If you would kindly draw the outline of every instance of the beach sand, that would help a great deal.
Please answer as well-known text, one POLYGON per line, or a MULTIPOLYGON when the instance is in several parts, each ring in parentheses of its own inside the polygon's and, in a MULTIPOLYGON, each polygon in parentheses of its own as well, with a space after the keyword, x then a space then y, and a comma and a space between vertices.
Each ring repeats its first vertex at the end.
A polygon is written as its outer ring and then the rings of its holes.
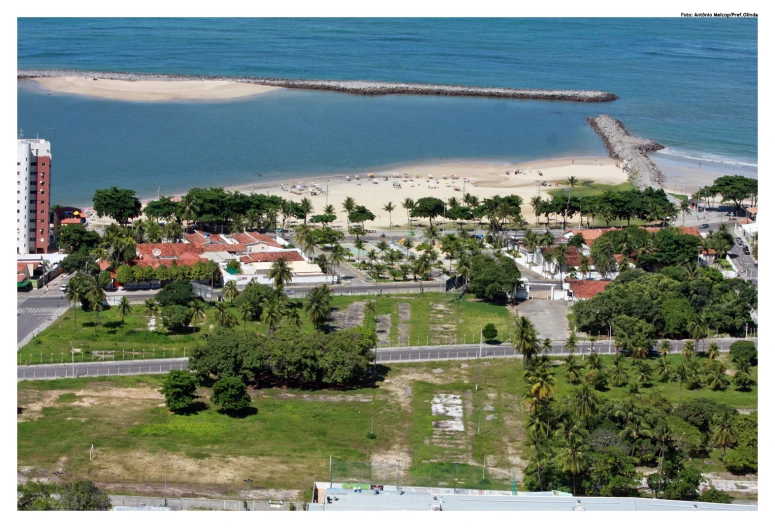
POLYGON ((717 178, 726 175, 740 175, 758 179, 758 167, 745 167, 728 164, 679 158, 659 153, 654 153, 649 156, 666 177, 663 186, 666 192, 691 195, 702 187, 712 185, 717 178))
MULTIPOLYGON (((313 214, 322 214, 327 203, 335 206, 337 219, 331 226, 345 228, 347 224, 341 205, 348 195, 377 215, 376 221, 365 223, 366 229, 388 229, 390 215, 382 209, 389 202, 393 202, 392 223, 394 227, 408 227, 407 212, 401 205, 405 198, 437 197, 445 201, 453 196, 462 202, 465 193, 476 195, 481 200, 494 196, 516 194, 523 199, 522 214, 530 223, 535 220, 529 200, 538 193, 547 200, 546 190, 563 186, 562 182, 572 175, 580 180, 604 184, 619 184, 627 181, 627 175, 615 165, 616 161, 608 158, 564 158, 532 161, 518 164, 493 162, 467 161, 406 165, 375 171, 375 178, 371 179, 360 173, 360 179, 347 181, 343 175, 315 176, 302 180, 231 186, 226 190, 248 193, 254 192, 281 196, 298 202, 305 197, 310 199, 314 208, 313 214), (281 185, 288 189, 292 183, 309 186, 313 182, 325 190, 328 185, 328 195, 320 194, 312 196, 308 190, 297 194, 281 189, 281 185), (540 181, 547 181, 548 187, 539 187, 540 181), (515 175, 515 168, 526 173, 515 175), (394 187, 393 182, 400 182, 401 188, 394 187), (402 178, 393 178, 392 174, 401 174, 402 178), (450 179, 453 174, 459 179, 450 179)), ((429 225, 426 219, 412 219, 413 227, 429 225)))
POLYGON ((211 100, 219 100, 240 98, 257 95, 282 88, 254 84, 224 81, 129 81, 105 79, 93 79, 77 77, 42 77, 34 79, 43 89, 48 91, 127 101, 211 100))

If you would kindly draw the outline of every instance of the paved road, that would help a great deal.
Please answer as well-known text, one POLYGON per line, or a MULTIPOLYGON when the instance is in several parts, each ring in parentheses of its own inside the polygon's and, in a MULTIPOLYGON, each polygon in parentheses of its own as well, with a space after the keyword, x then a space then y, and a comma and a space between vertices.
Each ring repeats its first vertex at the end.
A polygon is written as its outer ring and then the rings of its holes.
MULTIPOLYGON (((155 360, 137 360, 50 365, 24 366, 17 366, 17 380, 48 379, 77 376, 75 377, 94 376, 166 373, 172 370, 183 370, 189 362, 186 358, 155 360)), ((391 347, 377 350, 377 363, 412 362, 422 362, 444 360, 501 358, 506 357, 519 357, 510 345, 483 345, 480 350, 479 345, 454 345, 450 346, 391 347)), ((595 343, 594 349, 600 353, 606 354, 615 351, 611 342, 606 340, 595 343)), ((567 355, 568 351, 561 342, 555 342, 551 355, 567 355)), ((708 340, 717 342, 722 351, 727 351, 735 339, 708 340)), ((672 353, 680 353, 683 341, 671 341, 673 348, 672 353)), ((576 351, 577 355, 588 354, 590 350, 589 343, 585 341, 584 346, 576 351)), ((754 338, 750 340, 758 345, 758 339, 754 338)))
POLYGON ((17 343, 19 343, 43 324, 53 317, 60 310, 67 307, 69 303, 61 297, 60 290, 51 288, 48 294, 37 296, 32 296, 24 298, 17 296, 17 343))

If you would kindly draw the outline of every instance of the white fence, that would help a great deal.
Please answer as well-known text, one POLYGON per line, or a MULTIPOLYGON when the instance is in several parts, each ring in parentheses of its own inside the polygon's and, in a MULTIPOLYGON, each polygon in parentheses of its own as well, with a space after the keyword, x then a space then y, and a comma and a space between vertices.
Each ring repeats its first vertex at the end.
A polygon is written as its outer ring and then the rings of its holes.
POLYGON ((171 498, 139 496, 109 495, 113 506, 122 506, 139 507, 150 506, 155 507, 166 506, 174 510, 209 510, 232 511, 289 511, 292 503, 298 511, 303 511, 304 507, 303 503, 299 503, 288 501, 273 501, 234 499, 190 498, 171 498))

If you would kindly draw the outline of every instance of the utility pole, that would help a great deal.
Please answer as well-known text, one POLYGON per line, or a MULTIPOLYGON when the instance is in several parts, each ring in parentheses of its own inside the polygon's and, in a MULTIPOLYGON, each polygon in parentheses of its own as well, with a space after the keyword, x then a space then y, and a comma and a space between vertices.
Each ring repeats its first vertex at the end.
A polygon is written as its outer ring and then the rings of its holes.
POLYGON ((454 462, 455 469, 454 482, 454 489, 453 493, 457 494, 456 493, 457 475, 457 471, 459 463, 460 462, 454 462))
POLYGON ((165 457, 164 476, 164 505, 166 508, 167 504, 167 459, 166 457, 167 453, 165 453, 165 457))
POLYGON ((74 358, 74 351, 72 341, 70 341, 71 346, 71 350, 72 368, 72 375, 74 379, 75 377, 74 358))
POLYGON ((330 490, 333 486, 333 459, 331 454, 330 457, 330 484, 329 488, 330 490))

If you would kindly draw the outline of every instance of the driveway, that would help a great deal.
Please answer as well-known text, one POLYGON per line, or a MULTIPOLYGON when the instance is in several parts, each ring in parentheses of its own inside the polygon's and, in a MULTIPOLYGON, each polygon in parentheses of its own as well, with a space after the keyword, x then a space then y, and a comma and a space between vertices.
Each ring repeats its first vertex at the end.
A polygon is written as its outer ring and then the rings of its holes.
POLYGON ((546 338, 555 339, 566 339, 569 335, 568 322, 567 318, 568 310, 567 302, 536 299, 528 299, 517 304, 517 309, 520 315, 528 318, 533 324, 542 340, 546 338))

